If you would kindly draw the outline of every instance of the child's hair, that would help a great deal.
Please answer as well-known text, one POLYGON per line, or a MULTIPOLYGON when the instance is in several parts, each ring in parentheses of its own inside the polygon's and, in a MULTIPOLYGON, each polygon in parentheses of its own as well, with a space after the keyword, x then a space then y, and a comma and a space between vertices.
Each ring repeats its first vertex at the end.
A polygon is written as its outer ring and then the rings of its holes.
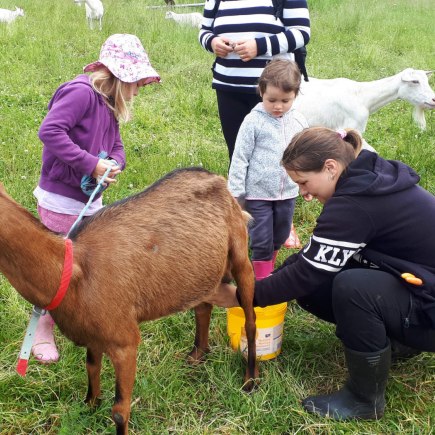
POLYGON ((127 122, 131 116, 129 105, 125 99, 123 91, 124 88, 130 84, 123 82, 117 78, 106 68, 102 68, 93 72, 90 76, 90 82, 93 88, 96 92, 104 97, 106 103, 118 121, 127 122))
POLYGON ((265 92, 268 85, 274 86, 279 88, 285 92, 294 92, 297 97, 301 83, 301 73, 296 63, 290 60, 277 58, 270 61, 263 70, 258 82, 258 89, 262 95, 265 92))
POLYGON ((356 130, 350 129, 337 131, 324 127, 312 127, 303 130, 294 136, 290 143, 284 152, 281 164, 287 171, 318 172, 322 170, 327 159, 333 159, 342 163, 345 169, 356 157, 361 149, 362 143, 362 139, 360 135, 356 130))

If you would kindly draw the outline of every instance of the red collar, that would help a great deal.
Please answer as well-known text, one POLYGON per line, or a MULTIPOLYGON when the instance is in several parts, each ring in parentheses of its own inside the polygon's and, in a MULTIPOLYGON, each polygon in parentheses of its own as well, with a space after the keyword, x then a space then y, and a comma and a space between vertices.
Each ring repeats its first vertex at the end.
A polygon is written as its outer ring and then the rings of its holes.
POLYGON ((58 306, 62 301, 68 289, 70 282, 72 274, 73 264, 73 247, 71 239, 65 239, 65 251, 64 262, 61 279, 60 285, 54 297, 48 306, 45 307, 45 310, 52 310, 58 307, 58 306))

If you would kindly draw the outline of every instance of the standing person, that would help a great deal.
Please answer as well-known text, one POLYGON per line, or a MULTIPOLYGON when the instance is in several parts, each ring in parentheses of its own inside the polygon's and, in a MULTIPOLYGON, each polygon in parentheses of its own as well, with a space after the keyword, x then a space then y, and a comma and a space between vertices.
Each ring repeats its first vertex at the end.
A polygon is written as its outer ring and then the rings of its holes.
MULTIPOLYGON (((127 34, 114 34, 105 41, 101 48, 99 60, 86 66, 83 72, 91 72, 91 75, 81 74, 71 81, 63 84, 56 90, 48 106, 49 111, 42 123, 39 132, 39 137, 43 144, 42 167, 39 182, 34 192, 38 202, 38 213, 43 224, 53 231, 66 235, 78 216, 82 211, 97 183, 97 179, 103 175, 109 167, 112 168, 105 180, 106 187, 116 181, 115 177, 125 168, 125 155, 124 146, 119 133, 119 122, 129 121, 131 114, 131 104, 134 97, 138 95, 139 88, 148 84, 160 81, 160 77, 150 64, 148 57, 140 41, 136 36, 127 34)), ((32 352, 36 359, 43 363, 56 362, 59 357, 53 334, 53 321, 49 313, 40 317, 34 339, 32 352)), ((101 193, 98 193, 84 216, 92 215, 103 206, 101 193)))
MULTIPOLYGON (((435 200, 435 196, 418 185, 420 178, 411 168, 400 162, 385 160, 373 152, 361 149, 361 138, 355 130, 336 132, 326 128, 319 127, 307 129, 296 135, 283 155, 283 164, 290 176, 299 186, 301 195, 308 200, 316 197, 324 206, 310 240, 302 251, 289 257, 275 273, 260 281, 256 281, 254 303, 263 306, 296 299, 301 307, 322 319, 336 324, 336 334, 343 343, 349 378, 342 388, 330 394, 308 397, 301 403, 308 412, 337 419, 376 419, 382 417, 385 407, 385 391, 392 358, 405 358, 422 351, 435 352, 435 200)), ((230 307, 238 305, 236 287, 222 284, 220 291, 211 302, 221 306, 230 307)))
POLYGON ((267 64, 260 77, 258 84, 258 90, 262 100, 245 118, 239 130, 228 178, 228 186, 233 196, 243 201, 246 209, 253 216, 253 223, 249 229, 252 262, 256 278, 261 280, 272 272, 278 251, 287 238, 290 230, 298 190, 298 186, 292 181, 281 164, 283 154, 292 137, 309 125, 302 115, 291 107, 299 91, 301 80, 301 74, 295 62, 283 59, 274 59, 267 64))
POLYGON ((276 9, 272 0, 207 0, 205 4, 203 24, 199 32, 199 41, 203 48, 217 56, 212 68, 213 72, 212 88, 216 90, 219 116, 229 155, 231 161, 239 128, 244 118, 261 100, 256 90, 258 80, 267 62, 278 55, 293 59, 293 52, 309 43, 310 35, 310 19, 306 0, 283 0, 284 4, 276 9))

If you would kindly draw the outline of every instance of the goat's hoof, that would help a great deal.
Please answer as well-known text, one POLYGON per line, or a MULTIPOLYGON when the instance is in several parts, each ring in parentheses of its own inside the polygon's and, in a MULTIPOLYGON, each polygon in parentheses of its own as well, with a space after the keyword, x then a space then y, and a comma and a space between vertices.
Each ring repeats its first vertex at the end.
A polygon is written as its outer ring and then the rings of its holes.
POLYGON ((187 359, 187 363, 191 365, 197 365, 203 363, 205 360, 206 356, 210 351, 210 349, 208 348, 204 350, 196 347, 194 347, 192 351, 188 354, 187 359))
POLYGON ((89 407, 93 408, 97 408, 101 405, 102 401, 102 399, 98 397, 93 398, 89 397, 87 397, 84 401, 89 407))
POLYGON ((246 379, 242 387, 243 391, 247 393, 251 393, 257 390, 260 382, 258 378, 254 379, 252 378, 246 379))
POLYGON ((118 425, 123 425, 125 423, 124 420, 123 416, 119 413, 117 413, 117 412, 113 414, 113 419, 117 426, 118 425))

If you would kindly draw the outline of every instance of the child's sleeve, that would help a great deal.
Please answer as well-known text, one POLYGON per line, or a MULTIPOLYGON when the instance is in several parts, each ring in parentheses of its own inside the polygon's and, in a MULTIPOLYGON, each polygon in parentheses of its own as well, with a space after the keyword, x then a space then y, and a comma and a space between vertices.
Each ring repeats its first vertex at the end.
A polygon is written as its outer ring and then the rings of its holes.
POLYGON ((247 173, 252 154, 255 144, 255 126, 253 122, 250 122, 249 115, 248 115, 243 122, 239 130, 231 163, 228 178, 228 187, 232 195, 237 198, 244 197, 246 194, 246 181, 247 173))
POLYGON ((98 162, 98 157, 93 156, 81 148, 69 137, 68 132, 76 126, 81 120, 88 110, 93 97, 93 90, 87 86, 70 86, 64 88, 58 93, 52 103, 48 113, 42 122, 38 135, 40 139, 48 150, 59 159, 76 170, 89 175, 94 169, 98 162))

